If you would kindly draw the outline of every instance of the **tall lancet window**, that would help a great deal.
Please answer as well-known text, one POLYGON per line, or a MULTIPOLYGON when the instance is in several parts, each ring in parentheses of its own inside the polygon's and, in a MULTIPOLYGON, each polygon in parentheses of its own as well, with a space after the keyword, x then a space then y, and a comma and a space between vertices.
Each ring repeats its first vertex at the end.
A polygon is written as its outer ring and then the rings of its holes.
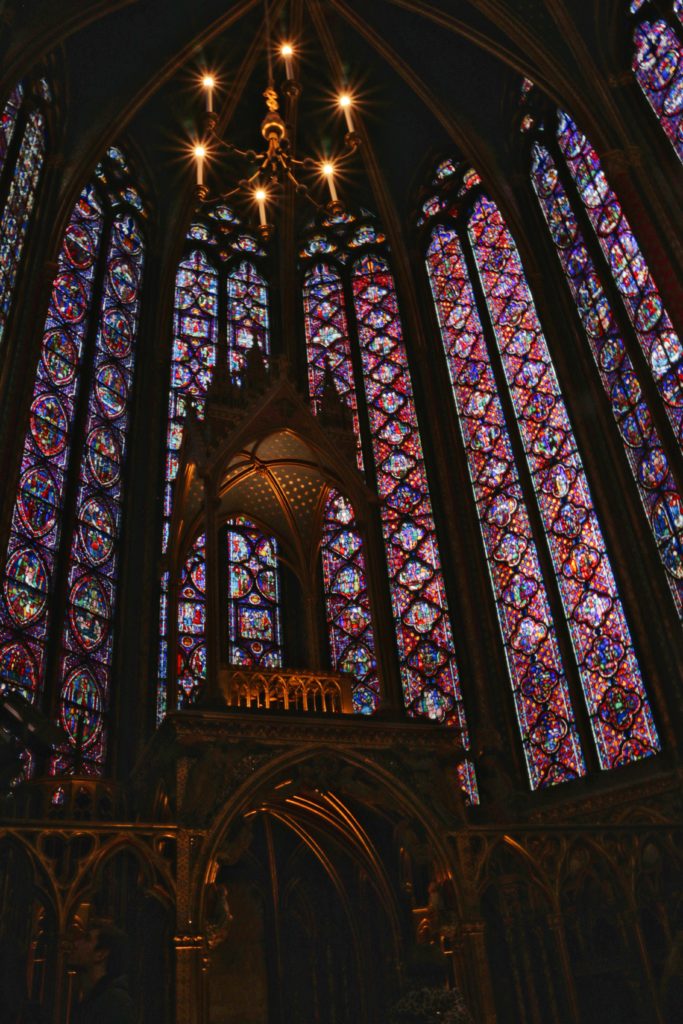
MULTIPOLYGON (((368 714, 377 709, 379 696, 374 636, 362 539, 356 525, 353 507, 347 498, 334 490, 329 493, 324 512, 322 555, 322 568, 332 663, 336 669, 350 673, 355 679, 354 706, 359 712, 368 714)), ((309 390, 314 410, 318 412, 327 385, 331 384, 342 402, 349 408, 357 440, 356 459, 359 469, 364 470, 357 405, 342 279, 332 263, 317 263, 305 274, 303 290, 308 361, 309 390)), ((308 241, 302 254, 305 258, 336 247, 321 237, 308 241)))
POLYGON ((683 0, 668 0, 669 12, 665 14, 666 6, 649 0, 631 0, 629 7, 633 23, 633 71, 643 92, 679 157, 683 162, 683 0))
POLYGON ((0 117, 0 345, 1 348, 11 308, 15 287, 37 194, 47 146, 47 113, 53 99, 45 79, 40 79, 32 85, 28 81, 19 83, 10 94, 0 117))
POLYGON ((438 317, 492 581, 530 781, 533 788, 572 779, 586 772, 543 576, 500 399, 475 298, 465 262, 462 245, 454 226, 441 224, 433 229, 427 253, 427 266, 438 317))
POLYGON ((666 452, 669 442, 655 423, 661 414, 667 417, 679 446, 683 437, 683 349, 614 190, 610 188, 594 150, 566 114, 549 110, 528 128, 532 182, 562 266, 624 446, 645 513, 659 553, 679 616, 683 618, 683 501, 666 452), (659 396, 646 399, 648 369, 637 369, 640 348, 659 396))
MULTIPOLYGON (((325 378, 329 378, 349 410, 357 430, 359 423, 358 407, 362 400, 369 429, 368 437, 359 437, 358 464, 363 467, 361 448, 371 457, 379 496, 390 592, 405 705, 410 714, 459 726, 466 746, 468 737, 451 624, 410 373, 393 276, 385 252, 384 239, 368 216, 339 215, 322 223, 326 233, 311 236, 301 254, 309 259, 325 255, 307 275, 305 290, 310 389, 314 401, 319 401, 325 378), (345 293, 352 304, 357 334, 351 337, 346 316, 345 293)), ((465 765, 461 777, 471 799, 476 799, 476 783, 470 765, 465 765)), ((348 623, 360 631, 365 629, 366 615, 354 612, 348 623)), ((347 575, 353 586, 364 587, 364 575, 356 571, 347 575)), ((352 551, 355 542, 349 533, 346 551, 352 551)), ((330 630, 334 648, 335 620, 331 617, 330 630)))
POLYGON ((19 489, 12 517, 0 608, 0 675, 3 685, 17 686, 32 700, 56 712, 70 742, 51 759, 52 771, 101 773, 106 760, 116 602, 129 425, 137 349, 140 290, 144 260, 144 208, 121 150, 112 147, 77 201, 62 241, 43 335, 20 468, 19 489))
MULTIPOLYGON (((511 677, 531 778, 543 770, 554 736, 573 735, 571 702, 555 643, 549 648, 557 660, 548 662, 548 639, 555 633, 544 591, 556 587, 563 606, 600 765, 606 770, 648 756, 660 750, 657 733, 605 544, 563 398, 515 243, 495 204, 483 193, 478 176, 451 163, 445 195, 426 202, 423 220, 435 220, 428 251, 428 264, 484 535, 504 639, 513 648, 514 614, 524 608, 523 633, 526 643, 511 666, 511 677), (535 555, 528 561, 532 539, 524 507, 533 497, 523 498, 510 447, 503 442, 513 430, 526 456, 537 508, 546 536, 534 538, 536 545, 546 544, 555 580, 544 582, 535 555), (548 715, 539 717, 542 727, 549 728, 547 746, 529 747, 528 724, 545 705, 548 715), (516 422, 505 422, 497 395, 495 367, 505 384, 516 422), (528 673, 523 661, 541 657, 543 668, 535 667, 531 677, 535 685, 515 683, 515 674, 528 673), (496 559, 506 561, 515 581, 507 593, 503 589, 505 577, 496 559), (475 317, 471 308, 477 290, 481 296, 475 317), (495 530, 501 526, 505 531, 500 541, 495 530), (494 515, 488 513, 487 502, 493 502, 494 515)), ((575 745, 577 775, 584 771, 579 749, 575 745)), ((561 770, 550 782, 572 777, 561 770)))
MULTIPOLYGON (((199 418, 204 419, 208 391, 217 372, 234 384, 241 385, 249 352, 256 347, 266 360, 270 352, 268 289, 261 267, 266 255, 259 242, 244 230, 231 208, 219 203, 208 208, 206 217, 190 226, 186 241, 186 252, 177 271, 166 446, 162 548, 164 555, 168 546, 173 494, 185 418, 190 405, 199 418)), ((240 516, 226 523, 221 540, 223 589, 227 605, 227 631, 222 640, 222 658, 230 665, 272 667, 282 665, 281 608, 277 541, 240 516)), ((178 580, 178 606, 169 608, 169 578, 166 572, 161 580, 160 639, 157 712, 159 721, 165 713, 170 656, 175 658, 179 707, 191 706, 202 693, 206 676, 205 535, 196 537, 178 580), (168 648, 170 615, 177 615, 177 649, 172 653, 168 648)))

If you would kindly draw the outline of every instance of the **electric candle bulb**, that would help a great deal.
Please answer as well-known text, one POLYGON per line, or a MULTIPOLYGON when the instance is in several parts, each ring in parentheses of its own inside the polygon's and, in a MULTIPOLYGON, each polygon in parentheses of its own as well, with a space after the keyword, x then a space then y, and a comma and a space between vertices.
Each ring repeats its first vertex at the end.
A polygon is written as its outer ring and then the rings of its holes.
POLYGON ((280 54, 284 60, 286 77, 289 81, 293 79, 293 60, 292 60, 294 52, 293 47, 288 42, 281 45, 280 54))
POLYGON ((352 99, 350 95, 346 93, 340 95, 338 101, 340 106, 343 111, 345 118, 348 132, 354 132, 354 127, 351 113, 352 99))
POLYGON ((254 194, 254 197, 257 203, 259 212, 259 220, 261 227, 266 225, 265 203, 268 195, 264 189, 257 189, 254 194))
POLYGON ((215 85, 215 80, 212 75, 206 74, 202 80, 202 84, 206 91, 206 108, 208 113, 213 113, 213 92, 215 85))
POLYGON ((196 184, 201 187, 204 183, 203 178, 203 165, 206 154, 206 150, 204 146, 200 144, 196 144, 193 151, 196 159, 196 184))
POLYGON ((338 198, 334 181, 334 165, 330 162, 325 162, 322 166, 322 171, 327 179, 331 198, 333 202, 337 202, 338 198))

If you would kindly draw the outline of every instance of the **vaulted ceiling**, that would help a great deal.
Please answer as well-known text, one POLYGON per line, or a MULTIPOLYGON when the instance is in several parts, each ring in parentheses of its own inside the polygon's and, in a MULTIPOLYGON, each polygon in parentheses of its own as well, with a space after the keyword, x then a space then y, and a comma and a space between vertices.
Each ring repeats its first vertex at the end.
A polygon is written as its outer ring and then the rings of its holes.
MULTIPOLYGON (((300 55, 298 70, 303 89, 297 117, 296 148, 302 154, 342 145, 343 123, 329 100, 344 79, 362 100, 362 121, 367 134, 366 152, 355 157, 346 187, 355 201, 376 206, 365 172, 368 160, 374 160, 397 211, 404 215, 414 206, 416 190, 430 160, 455 145, 504 191, 510 155, 511 121, 521 73, 530 76, 561 102, 582 107, 581 85, 599 65, 599 40, 614 2, 579 3, 568 0, 362 0, 269 0, 272 39, 295 38, 300 55)), ((62 187, 65 212, 107 143, 122 141, 146 173, 148 193, 164 222, 172 224, 192 200, 192 170, 183 148, 198 129, 202 107, 196 76, 204 67, 214 69, 222 83, 217 108, 230 139, 247 148, 259 146, 266 71, 264 0, 30 0, 8 0, 0 9, 5 26, 0 45, 4 88, 49 54, 53 60, 62 120, 62 187)), ((216 175, 211 182, 217 187, 228 185, 216 175)))

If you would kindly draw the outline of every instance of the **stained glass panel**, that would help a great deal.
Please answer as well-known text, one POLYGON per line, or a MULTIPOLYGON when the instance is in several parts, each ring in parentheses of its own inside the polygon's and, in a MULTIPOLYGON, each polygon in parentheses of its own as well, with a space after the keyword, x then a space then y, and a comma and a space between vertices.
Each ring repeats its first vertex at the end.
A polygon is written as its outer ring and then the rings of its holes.
POLYGON ((177 680, 179 708, 188 707, 195 703, 203 691, 206 675, 206 586, 205 537, 202 533, 195 541, 182 567, 179 580, 177 613, 178 617, 177 680))
POLYGON ((609 769, 657 753, 660 744, 606 549, 567 413, 516 247, 496 205, 484 196, 476 201, 469 225, 470 236, 538 500, 577 659, 587 707, 602 768, 609 769))
POLYGON ((38 111, 33 111, 29 116, 23 136, 8 195, 0 223, 0 343, 2 343, 26 236, 36 197, 38 182, 45 154, 46 140, 44 116, 38 111))
POLYGON ((567 114, 559 111, 557 134, 558 141, 610 268, 617 288, 621 296, 679 442, 683 444, 683 346, 673 327, 658 290, 617 197, 608 184, 595 151, 567 114))
POLYGON ((282 649, 277 540, 267 537, 252 523, 243 517, 236 517, 229 521, 226 534, 228 609, 228 663, 235 666, 273 668, 282 666, 282 649))
POLYGON ((6 673, 5 680, 13 685, 18 679, 34 700, 41 692, 44 684, 44 664, 48 622, 48 596, 51 591, 61 529, 61 521, 84 342, 88 324, 94 274, 103 225, 102 209, 91 186, 86 187, 79 198, 64 236, 50 298, 21 463, 19 490, 13 511, 0 610, 0 665, 6 673))
MULTIPOLYGON (((423 454, 393 278, 385 259, 370 254, 357 262, 353 269, 353 291, 381 513, 405 702, 410 714, 459 726, 466 745, 468 740, 450 621, 423 454)), ((475 800, 476 786, 472 775, 464 782, 471 798, 475 800)))
POLYGON ((679 157, 683 162, 683 47, 675 30, 666 20, 659 18, 653 21, 646 19, 639 22, 634 30, 634 51, 632 68, 639 84, 679 157))
POLYGON ((268 299, 266 283, 252 263, 243 262, 229 272, 227 281, 228 307, 227 339, 228 353, 228 370, 231 381, 237 384, 241 383, 248 351, 256 346, 267 360, 270 351, 269 334, 268 299))
POLYGON ((504 643, 531 788, 567 781, 586 773, 550 607, 498 391, 462 250, 455 229, 439 226, 434 229, 427 255, 427 265, 467 458, 504 643))
MULTIPOLYGON (((76 506, 76 521, 67 576, 68 594, 59 677, 64 681, 60 702, 60 717, 74 743, 77 735, 66 726, 69 719, 78 720, 80 700, 90 727, 83 735, 79 755, 88 771, 102 771, 106 753, 106 720, 110 697, 110 680, 119 547, 123 499, 122 469, 126 455, 138 327, 139 291, 145 247, 135 218, 121 214, 113 224, 108 251, 85 430, 85 447, 81 463, 76 506)), ((62 755, 55 764, 62 770, 72 763, 72 756, 62 755)))
MULTIPOLYGON (((218 275, 203 253, 195 251, 180 263, 176 277, 174 320, 174 339, 172 351, 165 475, 162 550, 166 552, 172 509, 173 484, 178 470, 178 455, 181 446, 184 420, 189 402, 193 404, 199 416, 203 415, 205 396, 215 368, 218 331, 218 275)), ((161 590, 158 718, 164 715, 168 662, 168 576, 164 573, 161 590)), ((183 571, 185 579, 191 578, 194 565, 203 558, 204 545, 198 541, 183 571)), ((205 656, 194 661, 193 672, 198 671, 205 662, 205 656)), ((197 689, 193 685, 187 690, 185 700, 197 689)), ((182 654, 183 642, 181 633, 179 658, 182 654)), ((183 688, 179 680, 179 695, 183 688)), ((198 591, 195 602, 200 600, 198 591)))
POLYGON ((18 83, 11 92, 0 117, 0 172, 2 171, 7 153, 9 147, 16 127, 17 120, 23 97, 23 87, 22 83, 18 83))
POLYGON ((367 583, 363 542, 355 522, 355 514, 351 503, 337 491, 332 490, 327 499, 323 522, 322 551, 322 566, 332 665, 336 670, 348 673, 354 677, 353 697, 354 711, 369 715, 378 708, 380 697, 373 627, 367 583))
POLYGON ((612 309, 595 266, 588 252, 577 221, 551 155, 545 148, 535 143, 532 152, 532 180, 571 290, 616 421, 619 427, 628 459, 663 562, 679 614, 683 616, 683 504, 656 429, 612 309))

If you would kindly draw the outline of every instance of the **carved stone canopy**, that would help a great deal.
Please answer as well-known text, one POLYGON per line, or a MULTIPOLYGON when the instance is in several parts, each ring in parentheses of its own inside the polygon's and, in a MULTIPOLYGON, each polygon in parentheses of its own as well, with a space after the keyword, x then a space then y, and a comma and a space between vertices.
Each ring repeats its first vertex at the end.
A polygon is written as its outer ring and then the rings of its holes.
POLYGON ((314 571, 320 544, 324 508, 330 489, 336 489, 352 502, 359 526, 368 522, 370 505, 375 499, 355 466, 355 441, 348 431, 315 416, 285 374, 255 393, 240 396, 240 405, 220 397, 208 404, 205 421, 189 416, 180 453, 169 545, 169 563, 178 565, 197 534, 206 528, 206 504, 210 501, 216 525, 236 515, 244 515, 280 541, 282 556, 301 577, 314 571))

